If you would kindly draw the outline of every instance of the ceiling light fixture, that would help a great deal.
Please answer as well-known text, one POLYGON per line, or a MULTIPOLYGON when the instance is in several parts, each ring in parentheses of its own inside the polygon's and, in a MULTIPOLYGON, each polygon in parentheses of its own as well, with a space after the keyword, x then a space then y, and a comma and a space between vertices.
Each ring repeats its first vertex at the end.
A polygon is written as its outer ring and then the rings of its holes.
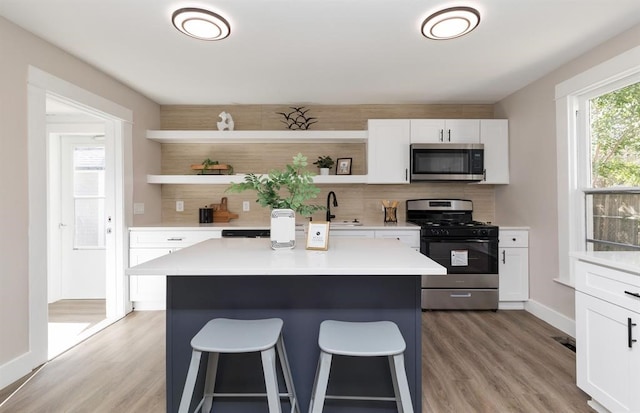
POLYGON ((470 32, 476 28, 480 21, 480 14, 476 9, 469 7, 454 7, 438 11, 429 16, 422 24, 422 32, 425 37, 436 40, 444 40, 456 38, 464 35, 470 32))
POLYGON ((230 35, 230 25, 224 18, 217 14, 207 10, 196 8, 184 8, 174 11, 172 18, 173 24, 178 30, 187 35, 197 39, 211 41, 224 39, 230 35))

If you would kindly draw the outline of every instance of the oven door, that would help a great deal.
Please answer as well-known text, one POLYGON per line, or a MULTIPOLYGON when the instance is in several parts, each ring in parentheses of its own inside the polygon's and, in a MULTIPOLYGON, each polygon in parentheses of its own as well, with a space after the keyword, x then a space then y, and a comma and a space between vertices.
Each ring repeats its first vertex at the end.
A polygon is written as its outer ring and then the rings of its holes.
POLYGON ((420 252, 447 268, 447 274, 498 274, 498 239, 455 239, 433 238, 422 237, 421 244, 420 252))

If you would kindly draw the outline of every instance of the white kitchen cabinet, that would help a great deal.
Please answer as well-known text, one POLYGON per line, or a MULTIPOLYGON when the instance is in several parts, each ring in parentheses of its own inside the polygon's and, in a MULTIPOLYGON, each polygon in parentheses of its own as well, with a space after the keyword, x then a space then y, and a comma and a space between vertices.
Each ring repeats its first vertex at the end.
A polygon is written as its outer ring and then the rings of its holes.
POLYGON ((476 119, 412 119, 410 131, 410 143, 480 143, 480 121, 476 119))
POLYGON ((330 238, 374 238, 375 234, 374 230, 360 229, 340 229, 330 228, 330 238))
POLYGON ((499 234, 499 264, 498 268, 499 276, 499 301, 514 308, 523 308, 524 304, 529 298, 529 285, 528 230, 506 230, 500 229, 499 234))
POLYGON ((509 155, 508 120, 504 119, 482 119, 480 122, 480 143, 484 144, 484 168, 485 166, 484 180, 479 183, 483 184, 509 184, 509 155))
POLYGON ((637 269, 635 274, 605 266, 579 260, 574 262, 574 271, 576 283, 576 369, 577 385, 593 398, 590 405, 600 411, 604 408, 611 412, 640 412, 640 329, 640 276, 637 269))
POLYGON ((399 240, 409 246, 419 251, 420 247, 420 233, 419 228, 415 229, 410 229, 402 230, 398 229, 390 230, 375 230, 375 238, 386 238, 395 239, 399 240))
MULTIPOLYGON (((151 228, 147 230, 132 230, 129 235, 130 239, 129 266, 134 266, 170 253, 210 238, 221 238, 221 229, 212 230, 196 228, 188 230, 183 230, 151 228)), ((129 276, 129 298, 135 310, 160 310, 166 308, 166 275, 150 275, 148 276, 129 276)))
POLYGON ((409 163, 410 121, 403 119, 388 120, 384 119, 373 119, 368 121, 367 162, 368 168, 366 181, 370 184, 409 184, 409 163))

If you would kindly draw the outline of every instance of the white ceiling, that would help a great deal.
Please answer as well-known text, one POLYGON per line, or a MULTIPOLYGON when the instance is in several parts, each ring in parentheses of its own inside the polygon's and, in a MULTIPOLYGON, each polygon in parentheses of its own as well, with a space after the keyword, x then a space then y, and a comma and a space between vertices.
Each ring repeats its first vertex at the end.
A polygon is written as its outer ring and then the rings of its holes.
POLYGON ((590 49, 640 22, 640 0, 423 0, 39 0, 0 0, 0 15, 95 66, 160 104, 361 104, 442 103, 494 103, 590 49), (466 5, 477 7, 482 14, 480 26, 466 37, 448 41, 435 41, 424 38, 419 31, 423 19, 438 8, 466 5), (232 26, 230 38, 217 42, 198 41, 179 33, 170 22, 171 12, 182 7, 204 7, 225 16, 232 26))

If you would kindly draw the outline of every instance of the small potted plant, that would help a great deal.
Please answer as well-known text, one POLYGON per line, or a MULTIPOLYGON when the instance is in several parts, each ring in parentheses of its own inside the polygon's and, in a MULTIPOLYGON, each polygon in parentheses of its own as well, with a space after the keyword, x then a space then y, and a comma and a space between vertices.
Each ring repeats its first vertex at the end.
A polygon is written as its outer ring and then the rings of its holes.
POLYGON ((313 164, 317 166, 320 170, 320 174, 323 175, 329 175, 330 168, 334 165, 334 162, 330 156, 319 156, 317 161, 313 162, 313 164))

